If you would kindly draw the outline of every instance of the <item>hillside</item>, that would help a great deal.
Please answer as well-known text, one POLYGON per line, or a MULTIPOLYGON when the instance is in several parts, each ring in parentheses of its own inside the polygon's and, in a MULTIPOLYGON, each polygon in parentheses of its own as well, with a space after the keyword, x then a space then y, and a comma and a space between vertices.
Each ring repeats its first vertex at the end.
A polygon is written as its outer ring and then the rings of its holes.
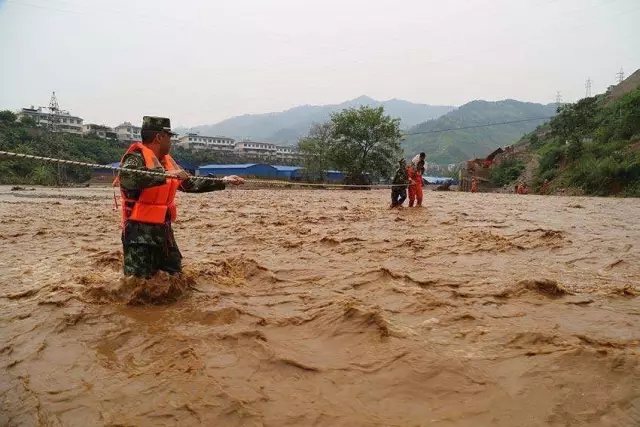
MULTIPOLYGON (((313 122, 325 122, 331 113, 347 108, 363 105, 374 106, 384 106, 386 113, 392 116, 401 118, 403 128, 407 129, 417 124, 440 116, 452 110, 453 106, 436 106, 424 104, 418 104, 406 101, 394 99, 381 102, 365 96, 360 97, 340 104, 319 106, 305 105, 292 108, 285 111, 261 114, 251 114, 234 117, 212 125, 204 125, 192 127, 190 131, 197 132, 203 135, 222 135, 238 139, 246 138, 289 145, 296 144, 299 138, 307 133, 313 122)), ((187 129, 176 129, 181 133, 186 133, 187 129)))
POLYGON ((518 178, 519 170, 523 170, 518 179, 541 193, 561 193, 603 196, 611 195, 640 196, 640 78, 640 73, 636 72, 626 80, 603 94, 581 100, 574 104, 563 105, 557 115, 546 125, 526 136, 519 142, 514 153, 498 160, 500 164, 492 174, 496 178, 510 175, 510 180, 494 183, 501 185, 518 178))
POLYGON ((617 85, 613 86, 610 90, 606 95, 606 102, 610 103, 616 100, 637 88, 640 87, 640 68, 631 75, 617 85))
MULTIPOLYGON (((31 120, 23 122, 16 121, 16 115, 9 111, 0 111, 0 150, 43 156, 68 159, 93 163, 106 164, 118 161, 126 150, 118 141, 109 141, 94 137, 60 134, 53 140, 41 128, 37 128, 31 120)), ((91 176, 91 168, 71 166, 66 165, 59 168, 53 164, 30 160, 1 157, 0 162, 0 184, 29 184, 50 185, 86 182, 91 176)))
POLYGON ((431 132, 422 134, 407 136, 402 145, 408 156, 421 151, 426 152, 430 163, 445 164, 456 163, 476 157, 485 156, 498 147, 513 143, 548 119, 543 119, 517 123, 444 132, 436 132, 440 130, 527 119, 550 117, 555 114, 556 104, 547 105, 509 100, 493 102, 477 100, 468 103, 448 113, 437 119, 425 122, 411 128, 407 133, 431 132))

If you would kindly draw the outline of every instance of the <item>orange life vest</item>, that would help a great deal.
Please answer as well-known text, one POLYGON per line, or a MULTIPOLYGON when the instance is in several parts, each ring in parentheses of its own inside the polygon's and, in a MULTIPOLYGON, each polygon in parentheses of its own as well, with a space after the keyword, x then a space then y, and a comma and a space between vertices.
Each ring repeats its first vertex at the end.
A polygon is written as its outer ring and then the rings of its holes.
MULTIPOLYGON (((148 188, 142 189, 137 199, 128 199, 122 188, 120 189, 122 201, 122 222, 129 220, 145 223, 160 224, 164 223, 167 219, 167 212, 169 212, 169 218, 172 222, 176 220, 177 216, 177 210, 174 201, 175 195, 181 183, 180 179, 171 179, 167 178, 164 184, 148 188)), ((161 163, 150 148, 145 146, 141 143, 137 142, 132 144, 128 149, 125 155, 136 151, 140 151, 144 159, 146 168, 153 168, 162 167, 168 171, 178 170, 180 168, 170 155, 166 155, 161 163)))

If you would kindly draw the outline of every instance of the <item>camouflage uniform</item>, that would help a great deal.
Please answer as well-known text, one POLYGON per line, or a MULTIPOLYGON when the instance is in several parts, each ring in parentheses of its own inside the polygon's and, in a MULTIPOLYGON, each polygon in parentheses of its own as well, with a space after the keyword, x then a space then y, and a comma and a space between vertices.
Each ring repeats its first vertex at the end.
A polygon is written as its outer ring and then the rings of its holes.
POLYGON ((392 182, 393 185, 391 193, 391 200, 392 202, 391 207, 401 206, 405 200, 407 196, 407 188, 409 181, 408 173, 406 164, 404 160, 400 160, 400 165, 396 172, 392 182), (396 184, 405 184, 400 186, 401 185, 396 186, 396 184))
MULTIPOLYGON (((176 243, 170 221, 168 216, 165 224, 151 224, 128 220, 124 224, 122 237, 124 260, 124 275, 132 275, 141 278, 151 278, 159 269, 171 273, 177 273, 181 271, 181 254, 176 243)), ((121 170, 119 174, 120 187, 128 199, 138 199, 142 189, 164 184, 166 178, 158 176, 130 173, 121 170)), ((192 178, 183 182, 179 188, 180 192, 199 193, 225 189, 225 184, 220 181, 213 181, 197 180, 192 178)), ((140 152, 131 152, 124 157, 121 166, 125 168, 163 172, 164 168, 146 168, 143 156, 140 152)))

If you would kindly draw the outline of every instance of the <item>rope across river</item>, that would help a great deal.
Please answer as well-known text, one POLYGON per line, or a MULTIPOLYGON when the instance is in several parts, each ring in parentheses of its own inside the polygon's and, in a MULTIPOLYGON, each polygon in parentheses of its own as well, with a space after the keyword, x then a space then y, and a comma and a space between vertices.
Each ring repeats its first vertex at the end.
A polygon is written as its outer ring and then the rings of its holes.
MULTIPOLYGON (((125 171, 129 173, 134 173, 158 176, 163 176, 170 179, 179 179, 173 176, 164 173, 128 168, 124 168, 119 166, 105 165, 94 163, 69 160, 19 153, 4 151, 0 151, 0 156, 29 159, 59 164, 65 164, 75 166, 80 166, 118 171, 125 171)), ((364 187, 371 188, 390 188, 396 186, 406 186, 406 184, 342 184, 320 183, 307 183, 291 181, 277 180, 249 179, 245 179, 245 183, 267 184, 289 186, 293 185, 302 186, 312 186, 342 188, 360 188, 364 187)), ((223 178, 195 175, 190 178, 201 180, 228 182, 223 178)))

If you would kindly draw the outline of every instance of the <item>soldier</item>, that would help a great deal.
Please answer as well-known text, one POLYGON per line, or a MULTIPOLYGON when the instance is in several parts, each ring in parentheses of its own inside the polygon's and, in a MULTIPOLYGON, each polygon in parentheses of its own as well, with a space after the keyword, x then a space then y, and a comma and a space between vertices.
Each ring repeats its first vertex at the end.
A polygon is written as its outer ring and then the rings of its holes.
POLYGON ((391 208, 393 208, 401 206, 405 200, 407 196, 407 187, 411 182, 408 176, 407 166, 404 157, 399 160, 399 166, 396 172, 392 182, 391 201, 391 208))
POLYGON ((237 185, 244 183, 243 179, 235 175, 224 177, 222 181, 200 180, 195 179, 177 165, 169 153, 171 144, 170 139, 174 134, 171 130, 169 118, 144 116, 141 130, 142 142, 133 143, 128 149, 121 161, 121 168, 167 173, 171 178, 160 176, 120 171, 118 178, 122 201, 122 237, 124 260, 124 275, 148 279, 152 277, 157 271, 162 270, 172 274, 181 272, 182 268, 181 261, 182 257, 175 240, 171 224, 178 217, 174 197, 177 191, 198 193, 222 190, 227 182, 237 185))

